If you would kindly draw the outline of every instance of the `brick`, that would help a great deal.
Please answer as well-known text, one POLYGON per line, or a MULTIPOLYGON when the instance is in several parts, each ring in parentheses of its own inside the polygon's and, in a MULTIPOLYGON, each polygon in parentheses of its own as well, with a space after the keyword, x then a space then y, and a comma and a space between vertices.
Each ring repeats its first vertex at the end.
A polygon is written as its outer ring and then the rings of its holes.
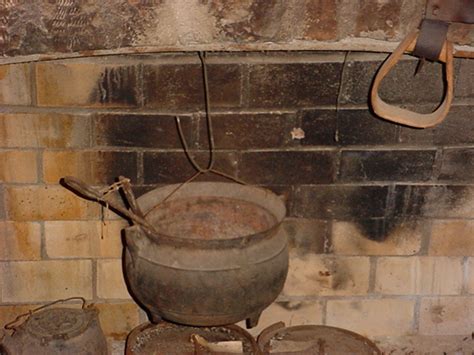
POLYGON ((424 181, 429 180, 432 174, 433 167, 436 151, 432 150, 423 151, 419 150, 387 151, 342 151, 339 180, 344 181, 424 181))
POLYGON ((474 217, 474 190, 471 186, 455 185, 451 186, 447 185, 435 185, 419 186, 406 185, 395 187, 394 198, 394 210, 393 212, 395 216, 421 216, 439 218, 451 217, 458 218, 470 218, 474 217))
MULTIPOLYGON (((441 102, 443 95, 443 82, 442 77, 441 64, 437 63, 427 63, 423 66, 423 70, 414 76, 415 69, 417 65, 417 61, 412 57, 404 57, 384 79, 380 88, 380 96, 386 101, 393 104, 405 104, 436 103, 441 102), (416 95, 412 94, 416 91, 416 95)), ((367 104, 372 82, 377 70, 381 65, 387 55, 360 53, 350 53, 348 58, 343 80, 343 85, 341 95, 341 103, 356 104, 367 104)))
POLYGON ((398 135, 398 126, 383 120, 375 116, 368 110, 339 110, 337 114, 337 132, 339 144, 344 145, 379 145, 393 144, 397 143, 398 135))
POLYGON ((128 177, 134 182, 137 180, 137 154, 133 152, 99 151, 45 151, 43 155, 43 175, 46 183, 59 183, 61 178, 65 176, 74 176, 79 178, 90 184, 111 184, 121 175, 128 177))
POLYGON ((455 89, 455 96, 463 98, 472 98, 474 95, 474 83, 473 85, 474 77, 474 66, 472 61, 463 59, 460 62, 459 74, 458 72, 455 89))
POLYGON ((133 63, 121 63, 104 60, 81 60, 64 62, 54 61, 36 64, 37 102, 39 106, 55 106, 104 107, 135 107, 139 105, 139 95, 138 90, 139 86, 138 71, 137 65, 133 63))
MULTIPOLYGON (((174 116, 161 115, 135 114, 101 114, 95 116, 93 122, 95 142, 96 146, 136 147, 157 148, 181 148, 182 146, 178 133, 177 127, 174 116)), ((185 136, 188 144, 191 148, 197 145, 197 141, 198 117, 182 117, 180 121, 185 136)))
POLYGON ((466 283, 467 292, 470 294, 474 294, 474 259, 473 257, 469 257, 466 262, 467 264, 467 281, 466 279, 467 285, 466 283))
POLYGON ((340 257, 324 256, 312 254, 298 255, 294 252, 290 254, 290 264, 288 276, 282 294, 284 296, 305 296, 362 295, 367 294, 369 286, 369 270, 370 266, 368 257, 340 257))
POLYGON ((430 245, 429 246, 429 255, 465 256, 470 255, 474 255, 474 241, 472 237, 474 234, 474 221, 470 220, 435 220, 432 224, 430 245))
POLYGON ((412 332, 412 326, 413 322, 415 301, 407 299, 386 298, 382 299, 350 300, 329 300, 327 304, 327 316, 326 325, 339 327, 356 332, 366 337, 405 335, 412 332))
POLYGON ((30 68, 29 64, 16 64, 12 65, 2 65, 0 68, 0 104, 5 105, 30 105, 31 101, 30 76, 30 68))
POLYGON ((7 221, 0 221, 0 260, 39 260, 41 257, 41 236, 40 225, 37 223, 31 223, 7 221))
POLYGON ((473 112, 472 106, 453 106, 450 110, 446 119, 439 125, 428 130, 423 130, 400 126, 400 143, 422 145, 446 145, 469 144, 474 143, 474 137, 472 133, 474 129, 474 121, 471 119, 473 112), (460 131, 459 127, 464 127, 460 131))
MULTIPOLYGON (((388 234, 384 234, 382 238, 375 239, 362 228, 360 222, 333 221, 332 225, 331 246, 332 252, 339 255, 413 255, 418 253, 421 248, 422 236, 419 223, 415 224, 409 223, 402 221, 392 230, 388 234)), ((362 222, 363 226, 367 222, 362 222)))
MULTIPOLYGON (((247 330, 254 336, 257 337, 263 329, 278 322, 284 322, 287 327, 293 326, 322 324, 323 307, 321 302, 315 301, 281 301, 272 303, 268 308, 266 308, 263 312, 256 327, 247 330)), ((245 326, 244 321, 237 324, 244 328, 245 326)))
POLYGON ((298 186, 295 190, 291 213, 290 216, 323 219, 330 219, 332 218, 344 220, 357 219, 371 217, 383 217, 385 213, 385 209, 388 191, 387 186, 356 186, 334 185, 316 185, 312 186, 298 186))
MULTIPOLYGON (((183 152, 144 152, 144 180, 145 184, 172 183, 184 182, 197 172, 192 166, 183 152)), ((229 153, 215 152, 215 164, 214 168, 230 175, 236 176, 237 161, 238 157, 235 153, 229 153)), ((209 153, 201 151, 199 152, 190 152, 203 167, 207 167, 209 153)), ((207 180, 215 179, 215 175, 207 174, 203 177, 207 180)))
POLYGON ((344 70, 340 98, 340 103, 351 104, 367 104, 372 81, 376 73, 378 68, 386 57, 387 56, 382 54, 354 53, 348 53, 344 70))
POLYGON ((298 255, 315 254, 322 254, 326 252, 329 246, 329 230, 328 221, 320 220, 315 220, 299 218, 286 218, 281 227, 287 235, 290 249, 298 255))
MULTIPOLYGON (((291 133, 294 128, 299 128, 298 117, 294 114, 268 113, 262 114, 245 114, 213 114, 212 116, 215 146, 221 149, 235 149, 242 150, 264 148, 281 148, 295 146, 299 146, 299 141, 293 138, 291 133)), ((201 118, 201 145, 204 149, 208 145, 205 119, 201 118)))
POLYGON ((99 208, 98 204, 84 200, 71 192, 60 186, 32 186, 16 187, 10 186, 5 189, 5 195, 7 213, 8 219, 19 221, 54 220, 88 219, 99 216, 99 208))
POLYGON ((435 257, 384 257, 377 260, 376 270, 375 291, 382 294, 401 295, 410 295, 415 294, 430 295, 434 294, 447 295, 455 295, 461 293, 463 285, 463 270, 461 258, 435 257))
POLYGON ((140 324, 139 319, 138 306, 134 303, 97 303, 94 305, 99 311, 99 318, 101 327, 106 337, 121 340, 125 339, 128 334, 132 329, 140 324))
POLYGON ((302 146, 311 146, 309 145, 318 146, 333 146, 337 144, 336 139, 336 110, 304 110, 300 111, 301 121, 301 128, 303 129, 305 136, 301 141, 302 146))
POLYGON ((471 336, 471 331, 474 326, 474 298, 470 297, 431 297, 422 299, 420 309, 419 333, 429 335, 457 335, 461 334, 471 336))
MULTIPOLYGON (((266 64, 254 64, 249 67, 249 86, 248 91, 249 103, 249 107, 264 108, 270 108, 313 107, 321 105, 328 105, 335 104, 339 86, 341 67, 341 63, 337 57, 338 62, 330 62, 323 56, 314 55, 314 58, 305 58, 303 62, 289 55, 288 58, 289 62, 274 64, 268 61, 266 64)), ((262 55, 262 60, 266 58, 262 55)))
MULTIPOLYGON (((204 93, 202 69, 197 56, 185 58, 181 55, 175 56, 174 63, 152 64, 145 64, 143 67, 145 107, 178 111, 185 110, 202 110, 204 106, 204 93)), ((212 59, 207 60, 210 107, 240 107, 241 78, 241 66, 234 64, 223 64, 212 63, 212 59)))
POLYGON ((73 261, 27 261, 3 263, 0 267, 2 271, 0 276, 3 286, 1 298, 3 302, 41 302, 48 301, 75 296, 81 296, 87 299, 92 299, 92 265, 90 260, 75 260, 73 261))
POLYGON ((470 183, 474 182, 474 149, 444 149, 442 164, 439 179, 443 181, 464 182, 470 183))
POLYGON ((51 113, 45 114, 41 114, 11 113, 13 114, 0 114, 0 147, 13 148, 17 147, 26 148, 70 148, 85 147, 89 145, 90 135, 90 125, 88 115, 74 115, 51 113))
POLYGON ((33 151, 4 151, 0 153, 0 181, 16 183, 32 183, 36 182, 38 178, 37 165, 37 153, 33 151))
POLYGON ((0 184, 0 220, 5 219, 6 217, 6 212, 5 189, 3 184, 0 184))
POLYGON ((359 7, 356 22, 356 27, 355 32, 357 36, 365 37, 376 32, 377 36, 380 33, 381 38, 377 39, 385 39, 394 36, 400 24, 400 17, 402 2, 401 0, 390 1, 388 2, 377 0, 361 0, 359 7))
POLYGON ((274 185, 283 184, 321 184, 333 182, 336 168, 336 151, 274 151, 270 152, 243 152, 239 166, 239 177, 249 183, 274 185))
POLYGON ((125 282, 121 259, 108 259, 97 261, 97 297, 104 299, 130 299, 130 295, 128 292, 125 282))
MULTIPOLYGON (((419 222, 413 218, 392 218, 388 216, 384 218, 379 217, 373 218, 354 219, 355 227, 359 232, 360 235, 368 239, 368 241, 373 241, 379 243, 384 242, 391 237, 392 234, 397 235, 397 233, 409 233, 408 239, 411 239, 411 234, 415 233, 420 233, 420 224, 424 222, 417 223, 419 222)), ((372 243, 365 246, 373 245, 372 243)))
POLYGON ((128 224, 123 221, 106 221, 105 226, 102 222, 90 221, 45 221, 45 242, 47 255, 51 258, 119 258, 122 254, 122 249, 121 230, 128 224))

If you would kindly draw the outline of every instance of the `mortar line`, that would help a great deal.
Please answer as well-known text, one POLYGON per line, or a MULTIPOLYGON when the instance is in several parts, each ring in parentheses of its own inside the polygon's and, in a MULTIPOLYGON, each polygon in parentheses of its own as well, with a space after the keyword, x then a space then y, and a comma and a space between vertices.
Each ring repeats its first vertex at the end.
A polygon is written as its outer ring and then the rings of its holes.
MULTIPOLYGON (((84 106, 80 107, 54 106, 31 106, 2 104, 0 108, 0 112, 45 113, 50 113, 52 112, 76 114, 81 113, 98 113, 102 112, 107 113, 142 114, 154 114, 169 115, 173 116, 177 114, 184 115, 189 115, 193 112, 198 112, 204 114, 204 111, 193 108, 189 108, 178 111, 163 107, 149 108, 138 106, 140 105, 125 107, 91 107, 84 106)), ((247 107, 244 99, 242 107, 213 107, 213 113, 227 113, 231 114, 248 112, 253 113, 257 112, 264 113, 271 113, 294 112, 300 110, 333 110, 337 109, 337 104, 325 104, 309 106, 277 107, 247 107)), ((361 104, 345 103, 341 103, 339 109, 344 110, 369 110, 369 106, 365 103, 361 104)), ((462 107, 474 105, 474 98, 457 98, 456 102, 453 102, 452 107, 462 107)))
POLYGON ((421 308, 421 304, 422 296, 417 296, 415 299, 415 303, 413 313, 412 329, 414 333, 418 334, 419 332, 420 322, 421 308))
POLYGON ((41 260, 50 260, 49 256, 47 255, 46 242, 45 223, 44 219, 39 221, 36 221, 39 223, 40 229, 40 254, 41 260))
POLYGON ((335 159, 335 163, 333 181, 336 182, 340 181, 341 175, 342 154, 342 149, 337 149, 336 152, 335 159))
MULTIPOLYGON (((91 259, 92 276, 91 284, 92 282, 92 298, 93 302, 97 302, 99 298, 98 299, 97 288, 98 288, 97 285, 98 280, 97 273, 98 266, 97 265, 97 259, 91 258, 90 261, 91 259)), ((107 299, 108 302, 110 302, 110 299, 107 299)))
POLYGON ((143 185, 144 183, 145 176, 144 169, 144 154, 143 150, 137 152, 137 184, 143 185))
MULTIPOLYGON (((385 181, 369 182, 363 181, 361 182, 355 182, 329 183, 331 182, 316 184, 297 184, 298 187, 309 188, 345 187, 388 187, 392 184, 396 184, 398 186, 447 187, 455 187, 457 186, 473 188, 474 184, 472 183, 468 184, 456 183, 458 184, 431 183, 407 182, 403 184, 398 184, 397 182, 385 181)), ((59 183, 51 183, 47 182, 35 183, 9 182, 4 182, 2 185, 12 187, 26 187, 37 186, 41 187, 52 186, 60 186, 59 183)), ((458 216, 446 215, 440 215, 433 214, 418 217, 421 219, 474 219, 474 215, 462 215, 458 216)), ((289 186, 292 184, 284 183, 275 183, 269 184, 259 183, 255 183, 254 186, 289 186)), ((144 185, 154 186, 161 183, 145 183, 144 185)), ((107 185, 105 183, 92 185, 102 187, 107 185)), ((385 218, 382 214, 381 216, 375 216, 369 218, 385 218)), ((168 184, 170 182, 163 182, 162 185, 168 184)), ((335 220, 345 220, 339 218, 335 220)), ((237 154, 240 152, 234 152, 237 154)))
POLYGON ((469 287, 468 289, 469 283, 469 272, 470 274, 471 270, 469 270, 469 264, 468 266, 469 257, 467 256, 463 256, 462 261, 463 279, 462 286, 461 295, 469 295, 469 287))
POLYGON ((337 254, 333 254, 333 243, 332 245, 333 237, 333 226, 334 220, 332 219, 327 219, 325 225, 326 225, 325 230, 325 234, 323 252, 325 254, 331 254, 335 255, 337 254))
POLYGON ((349 54, 350 56, 350 51, 346 51, 344 57, 340 73, 339 84, 338 92, 336 100, 335 117, 335 128, 334 139, 336 143, 339 143, 339 113, 341 109, 341 100, 345 82, 345 75, 347 68, 348 64, 347 61, 349 54))
POLYGON ((35 156, 37 167, 36 166, 37 172, 37 176, 36 183, 38 184, 45 183, 44 178, 44 166, 43 162, 44 154, 44 149, 35 149, 36 153, 36 158, 35 156))
POLYGON ((36 76, 37 64, 35 63, 29 63, 29 69, 30 89, 30 96, 31 106, 36 107, 37 105, 37 87, 36 76))
POLYGON ((239 91, 240 89, 239 102, 239 107, 244 107, 244 94, 246 97, 247 93, 246 86, 244 85, 245 77, 246 76, 245 73, 247 65, 246 65, 243 63, 239 63, 238 66, 240 70, 239 91))
POLYGON ((421 256, 425 256, 429 254, 429 250, 431 241, 432 228, 433 218, 428 217, 425 219, 423 219, 424 222, 421 228, 422 233, 421 240, 420 249, 417 255, 421 256))
MULTIPOLYGON (((362 147, 358 146, 346 147, 341 147, 333 145, 329 146, 324 146, 294 146, 280 147, 254 148, 244 149, 236 147, 221 148, 217 147, 215 151, 224 152, 234 152, 241 151, 257 153, 264 152, 270 152, 274 153, 285 152, 325 152, 330 151, 334 152, 361 151, 368 152, 372 151, 379 152, 393 152, 394 150, 398 152, 409 151, 423 151, 428 152, 435 151, 442 147, 428 147, 421 149, 413 149, 413 147, 394 147, 390 146, 376 147, 362 147)), ((167 148, 169 147, 158 148, 139 146, 135 147, 111 145, 94 145, 91 147, 78 146, 72 147, 43 147, 31 146, 27 147, 13 146, 0 147, 0 151, 26 150, 45 149, 53 151, 57 151, 92 150, 132 151, 135 151, 146 148, 147 151, 164 152, 173 152, 182 151, 181 147, 167 148)), ((198 148, 190 148, 190 151, 206 151, 206 149, 200 147, 198 148)), ((474 146, 465 146, 461 149, 474 149, 474 146)), ((398 183, 404 183, 407 181, 399 181, 389 180, 398 183)), ((462 148, 460 147, 447 147, 450 148, 462 148)), ((449 182, 449 180, 440 180, 449 182)), ((419 180, 412 182, 420 182, 419 180)), ((466 180, 468 183, 470 180, 466 180)))
MULTIPOLYGON (((94 149, 92 148, 97 148, 96 129, 95 124, 96 119, 96 115, 95 114, 91 114, 87 116, 88 130, 89 136, 88 143, 88 147, 86 148, 94 149)), ((81 149, 80 147, 77 149, 81 149)), ((84 147, 81 148, 84 149, 84 147)))
POLYGON ((378 257, 371 255, 373 256, 369 256, 369 275, 368 290, 368 294, 376 294, 375 290, 377 267, 377 261, 378 257))
MULTIPOLYGON (((401 300, 409 300, 413 301, 419 296, 412 294, 397 295, 395 294, 375 294, 352 295, 329 295, 321 296, 323 295, 305 296, 279 296, 275 302, 296 302, 324 300, 329 301, 346 301, 350 302, 354 301, 371 300, 387 300, 385 299, 394 300, 394 299, 401 300)), ((463 296, 457 295, 443 295, 443 297, 450 298, 458 298, 463 296)), ((423 297, 439 297, 439 294, 426 294, 428 295, 423 295, 423 297)))
POLYGON ((327 325, 327 299, 320 300, 322 309, 321 308, 322 313, 321 322, 322 325, 327 325))
POLYGON ((246 108, 248 109, 250 101, 249 95, 250 79, 250 75, 249 64, 244 63, 243 65, 242 63, 242 79, 241 90, 242 88, 241 95, 241 107, 245 109, 246 108))
POLYGON ((441 173, 442 163, 443 165, 444 152, 442 148, 438 148, 436 151, 434 161, 433 160, 432 172, 431 181, 438 181, 439 177, 441 173))
POLYGON ((145 107, 146 99, 145 101, 144 76, 144 66, 142 62, 139 62, 138 65, 137 69, 138 85, 138 90, 137 94, 138 100, 137 105, 138 103, 138 107, 143 108, 145 107))

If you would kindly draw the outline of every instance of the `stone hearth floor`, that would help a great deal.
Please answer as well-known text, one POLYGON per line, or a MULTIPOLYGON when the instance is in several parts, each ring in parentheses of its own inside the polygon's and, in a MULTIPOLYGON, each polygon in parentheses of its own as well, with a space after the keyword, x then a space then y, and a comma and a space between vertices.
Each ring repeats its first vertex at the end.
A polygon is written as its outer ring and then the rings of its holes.
MULTIPOLYGON (((407 336, 405 337, 389 337, 379 338, 375 340, 376 343, 383 352, 384 355, 406 355, 430 354, 469 355, 474 354, 474 340, 472 336, 467 337, 463 336, 407 336)), ((109 343, 110 355, 123 355, 125 352, 125 341, 110 340, 109 343)))

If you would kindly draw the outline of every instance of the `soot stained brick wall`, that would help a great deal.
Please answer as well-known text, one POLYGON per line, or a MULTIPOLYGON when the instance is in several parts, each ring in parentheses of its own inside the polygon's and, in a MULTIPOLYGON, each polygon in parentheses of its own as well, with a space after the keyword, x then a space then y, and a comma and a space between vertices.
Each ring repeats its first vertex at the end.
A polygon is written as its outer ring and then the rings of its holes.
MULTIPOLYGON (((365 335, 448 334, 439 324, 455 324, 456 334, 465 329, 448 311, 437 324, 429 321, 433 309, 418 305, 445 294, 463 306, 472 301, 474 282, 467 276, 474 274, 474 244, 472 237, 474 210, 474 115, 473 96, 474 64, 466 60, 456 62, 456 100, 446 120, 434 129, 420 130, 396 125, 377 118, 367 106, 369 84, 382 59, 381 55, 307 52, 277 53, 221 53, 208 55, 210 95, 215 143, 215 167, 247 183, 271 189, 285 199, 289 216, 282 227, 290 241, 291 267, 288 284, 273 311, 279 316, 348 327, 365 335), (373 327, 381 322, 399 327, 373 327)), ((174 117, 178 114, 191 155, 205 167, 208 161, 208 141, 203 101, 203 85, 198 57, 188 53, 55 61, 4 68, 3 80, 16 84, 11 90, 23 94, 0 96, 0 269, 8 271, 0 273, 0 283, 10 291, 0 295, 0 318, 16 299, 22 306, 74 295, 55 283, 59 280, 78 280, 76 269, 83 271, 83 295, 100 304, 111 302, 110 308, 103 306, 109 320, 118 314, 129 320, 127 327, 116 330, 113 321, 105 322, 109 334, 123 334, 139 320, 136 306, 130 300, 120 272, 121 241, 117 236, 125 223, 108 214, 105 228, 100 222, 102 216, 97 205, 79 199, 57 184, 62 176, 73 175, 100 187, 123 175, 131 178, 137 196, 160 185, 183 182, 196 172, 185 156, 174 117), (27 274, 45 286, 40 294, 31 295, 28 286, 7 284, 16 277, 27 274)), ((429 109, 441 98, 440 65, 427 64, 419 76, 412 78, 416 62, 408 58, 386 79, 381 94, 391 102, 421 110, 429 109)), ((224 181, 224 177, 208 176, 200 180, 224 181)))

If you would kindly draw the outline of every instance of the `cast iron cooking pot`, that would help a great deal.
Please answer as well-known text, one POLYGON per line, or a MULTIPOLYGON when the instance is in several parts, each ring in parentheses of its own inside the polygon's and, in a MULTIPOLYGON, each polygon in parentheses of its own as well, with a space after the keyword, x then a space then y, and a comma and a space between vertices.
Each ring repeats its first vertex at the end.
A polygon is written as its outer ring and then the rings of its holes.
POLYGON ((151 235, 137 225, 125 229, 126 246, 125 259, 126 278, 133 295, 149 312, 153 321, 157 322, 161 318, 187 325, 206 326, 231 324, 246 319, 248 326, 256 325, 261 312, 274 301, 282 289, 288 272, 288 253, 286 236, 279 230, 286 213, 285 205, 281 198, 268 190, 234 183, 194 182, 185 185, 164 202, 158 204, 179 186, 172 185, 156 189, 138 198, 138 203, 149 221, 159 233, 151 235))
POLYGON ((280 227, 287 211, 282 199, 269 190, 246 185, 217 182, 192 182, 182 185, 170 185, 150 191, 135 201, 129 185, 122 185, 124 193, 130 203, 131 211, 117 205, 111 200, 106 200, 100 191, 73 177, 65 177, 63 182, 83 197, 106 203, 137 224, 125 229, 124 269, 129 290, 139 304, 148 311, 152 321, 156 323, 162 318, 181 324, 197 326, 214 326, 230 324, 246 319, 249 327, 255 326, 262 311, 275 300, 282 289, 288 272, 288 254, 287 239, 280 227))

